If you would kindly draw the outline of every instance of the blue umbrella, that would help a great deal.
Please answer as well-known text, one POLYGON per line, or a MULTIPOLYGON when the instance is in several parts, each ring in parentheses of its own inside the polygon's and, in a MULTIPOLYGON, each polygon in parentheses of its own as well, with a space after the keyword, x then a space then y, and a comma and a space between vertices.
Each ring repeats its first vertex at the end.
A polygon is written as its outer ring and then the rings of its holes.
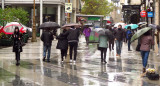
POLYGON ((130 29, 134 29, 138 28, 138 25, 136 24, 130 24, 128 25, 126 25, 125 28, 126 29, 130 26, 132 28, 130 29))

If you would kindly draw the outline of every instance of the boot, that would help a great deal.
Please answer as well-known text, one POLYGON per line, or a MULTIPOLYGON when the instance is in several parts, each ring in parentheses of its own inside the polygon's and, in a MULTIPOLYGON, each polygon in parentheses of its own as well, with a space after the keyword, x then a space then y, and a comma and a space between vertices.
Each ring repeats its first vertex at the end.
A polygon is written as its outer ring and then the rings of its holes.
POLYGON ((45 58, 44 56, 43 61, 45 61, 46 56, 45 58))

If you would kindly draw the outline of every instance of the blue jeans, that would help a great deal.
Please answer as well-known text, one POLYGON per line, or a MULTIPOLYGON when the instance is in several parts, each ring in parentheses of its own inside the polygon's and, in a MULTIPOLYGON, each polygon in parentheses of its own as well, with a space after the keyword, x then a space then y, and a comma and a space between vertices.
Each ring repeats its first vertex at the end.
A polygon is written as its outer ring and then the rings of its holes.
POLYGON ((130 48, 131 43, 131 39, 128 39, 128 50, 132 50, 130 48))
POLYGON ((116 40, 116 50, 118 55, 121 55, 121 53, 123 41, 120 41, 116 40))
POLYGON ((43 57, 46 57, 46 52, 48 51, 47 59, 49 60, 50 59, 51 47, 52 46, 45 46, 44 44, 43 51, 43 57))
POLYGON ((148 51, 141 51, 142 61, 144 69, 145 68, 146 68, 148 60, 148 57, 150 52, 148 51))

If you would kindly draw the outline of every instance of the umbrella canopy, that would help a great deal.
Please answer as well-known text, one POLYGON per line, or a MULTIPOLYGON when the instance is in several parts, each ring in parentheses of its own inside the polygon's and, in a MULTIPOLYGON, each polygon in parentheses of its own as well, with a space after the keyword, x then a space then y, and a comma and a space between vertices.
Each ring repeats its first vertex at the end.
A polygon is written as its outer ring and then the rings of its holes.
POLYGON ((74 23, 69 23, 62 26, 63 29, 67 27, 76 26, 80 27, 81 25, 82 24, 74 23))
POLYGON ((145 33, 150 30, 151 30, 151 27, 146 27, 144 28, 143 28, 139 30, 132 36, 131 41, 132 42, 137 39, 145 33))
POLYGON ((153 29, 157 29, 157 25, 153 24, 149 24, 149 28, 150 27, 153 29))
POLYGON ((125 28, 126 24, 124 23, 117 23, 113 26, 118 28, 119 25, 122 25, 122 28, 125 28))
POLYGON ((101 28, 97 28, 93 31, 97 32, 99 35, 110 35, 110 31, 107 29, 101 28))
POLYGON ((43 22, 45 23, 41 24, 39 28, 42 29, 46 29, 50 28, 51 29, 55 29, 60 28, 59 24, 58 24, 55 22, 43 22))
POLYGON ((136 24, 130 24, 128 25, 126 25, 125 28, 126 29, 130 26, 132 28, 130 29, 134 29, 138 28, 138 25, 136 24))
POLYGON ((10 35, 14 33, 15 27, 18 27, 20 32, 23 33, 27 32, 26 31, 23 26, 23 25, 17 22, 10 22, 9 24, 8 22, 4 28, 2 28, 1 32, 5 33, 6 34, 10 34, 10 35))
POLYGON ((89 26, 89 27, 93 26, 93 23, 87 23, 83 25, 85 26, 89 26))

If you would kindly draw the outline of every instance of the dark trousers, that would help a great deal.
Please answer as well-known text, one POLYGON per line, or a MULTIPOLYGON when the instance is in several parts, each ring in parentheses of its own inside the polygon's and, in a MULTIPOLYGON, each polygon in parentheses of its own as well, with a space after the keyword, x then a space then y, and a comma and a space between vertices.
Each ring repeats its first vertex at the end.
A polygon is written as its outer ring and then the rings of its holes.
POLYGON ((64 55, 66 58, 67 54, 67 49, 61 49, 61 58, 63 62, 64 58, 63 59, 64 55))
POLYGON ((15 52, 16 60, 17 62, 20 61, 20 52, 15 52))
POLYGON ((110 52, 113 48, 114 51, 114 40, 109 40, 109 46, 110 52))
POLYGON ((131 43, 131 39, 128 39, 128 50, 132 50, 130 48, 131 43))
POLYGON ((86 41, 87 46, 89 43, 89 37, 85 37, 86 41))
POLYGON ((72 53, 74 49, 74 60, 76 60, 77 54, 77 52, 78 42, 69 42, 70 50, 70 60, 72 60, 72 53))
POLYGON ((100 49, 101 53, 101 62, 107 61, 106 60, 106 58, 107 48, 102 48, 100 49))

